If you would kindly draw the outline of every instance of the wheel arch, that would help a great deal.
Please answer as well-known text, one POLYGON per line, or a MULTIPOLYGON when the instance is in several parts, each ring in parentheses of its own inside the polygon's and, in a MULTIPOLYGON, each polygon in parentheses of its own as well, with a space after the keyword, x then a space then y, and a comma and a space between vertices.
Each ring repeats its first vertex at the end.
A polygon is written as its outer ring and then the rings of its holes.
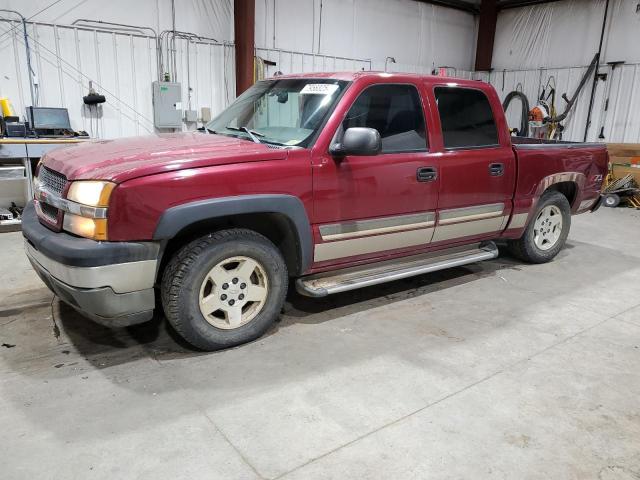
POLYGON ((536 204, 544 193, 548 191, 556 191, 564 195, 569 203, 572 212, 574 212, 578 205, 577 201, 584 186, 586 179, 585 174, 578 172, 561 172, 543 178, 539 184, 536 194, 536 204))
POLYGON ((310 224, 304 206, 299 198, 290 195, 276 194, 237 196, 196 201, 173 207, 163 213, 156 227, 153 238, 163 243, 163 257, 159 267, 160 273, 174 252, 194 238, 216 231, 228 228, 245 228, 256 231, 271 240, 282 253, 290 273, 295 276, 300 275, 310 267, 312 261, 313 243, 310 224))

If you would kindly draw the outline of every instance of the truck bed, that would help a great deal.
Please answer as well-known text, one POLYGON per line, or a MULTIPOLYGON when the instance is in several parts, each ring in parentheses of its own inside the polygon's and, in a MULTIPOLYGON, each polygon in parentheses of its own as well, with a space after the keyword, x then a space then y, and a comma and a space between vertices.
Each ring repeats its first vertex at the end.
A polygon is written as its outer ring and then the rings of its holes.
POLYGON ((522 137, 512 137, 512 147, 517 158, 518 168, 515 197, 519 201, 524 202, 541 194, 541 190, 554 181, 548 179, 561 177, 563 181, 571 181, 576 183, 578 187, 578 192, 572 203, 572 213, 577 213, 582 200, 598 197, 603 178, 607 174, 608 162, 607 146, 603 143, 592 143, 546 140, 522 137))
POLYGON ((551 146, 560 147, 569 147, 573 148, 578 147, 601 147, 606 148, 606 144, 597 142, 583 142, 560 140, 541 139, 537 138, 512 136, 511 141, 514 148, 520 147, 525 148, 538 148, 551 146))

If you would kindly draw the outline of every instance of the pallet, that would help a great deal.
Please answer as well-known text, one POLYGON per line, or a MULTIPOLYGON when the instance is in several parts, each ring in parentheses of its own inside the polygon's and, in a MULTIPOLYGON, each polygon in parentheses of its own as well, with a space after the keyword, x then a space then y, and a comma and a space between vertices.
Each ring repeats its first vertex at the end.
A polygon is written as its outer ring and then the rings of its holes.
POLYGON ((626 143, 609 143, 607 146, 609 157, 611 172, 614 178, 621 178, 628 174, 633 175, 634 179, 639 186, 640 184, 640 144, 626 143))

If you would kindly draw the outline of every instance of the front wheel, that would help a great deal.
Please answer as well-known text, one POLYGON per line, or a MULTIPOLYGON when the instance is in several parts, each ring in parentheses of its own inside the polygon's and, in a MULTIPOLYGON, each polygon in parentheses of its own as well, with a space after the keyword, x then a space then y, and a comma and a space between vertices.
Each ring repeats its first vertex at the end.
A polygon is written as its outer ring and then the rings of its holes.
POLYGON ((521 238, 509 242, 510 251, 516 256, 528 262, 535 263, 544 263, 550 261, 557 255, 564 245, 569 233, 571 221, 571 215, 570 206, 566 197, 557 191, 550 191, 543 194, 539 201, 534 215, 531 219, 521 238))
POLYGON ((267 238, 253 231, 242 229, 232 229, 217 232, 198 239, 186 245, 175 254, 164 271, 161 288, 162 304, 168 321, 187 342, 203 350, 213 350, 238 345, 258 338, 270 327, 280 313, 287 290, 288 276, 286 265, 278 249, 267 238))

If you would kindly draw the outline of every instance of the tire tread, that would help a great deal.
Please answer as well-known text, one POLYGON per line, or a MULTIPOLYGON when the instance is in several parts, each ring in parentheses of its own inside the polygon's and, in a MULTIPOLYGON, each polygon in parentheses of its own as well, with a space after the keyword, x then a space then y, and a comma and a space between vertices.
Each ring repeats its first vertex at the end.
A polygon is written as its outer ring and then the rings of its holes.
POLYGON ((551 261, 563 247, 567 237, 571 222, 571 214, 569 202, 563 194, 555 190, 551 190, 544 193, 540 198, 534 214, 532 215, 526 228, 522 236, 519 239, 508 241, 508 248, 512 255, 524 261, 531 263, 545 263, 551 261), (562 234, 564 238, 560 240, 558 245, 547 251, 541 251, 536 248, 530 235, 536 218, 542 208, 548 204, 553 204, 559 207, 563 214, 566 230, 562 234))
MULTIPOLYGON (((161 299, 166 318, 179 335, 196 347, 203 350, 211 350, 211 344, 202 340, 199 335, 194 335, 191 330, 184 325, 186 320, 180 313, 179 302, 185 276, 198 261, 200 255, 212 246, 231 241, 246 240, 269 245, 278 250, 266 237, 252 230, 236 228, 235 229, 221 230, 196 239, 188 243, 179 249, 165 267, 162 277, 161 286, 161 299)), ((285 293, 287 291, 288 281, 288 275, 283 261, 284 271, 283 277, 285 293)))

